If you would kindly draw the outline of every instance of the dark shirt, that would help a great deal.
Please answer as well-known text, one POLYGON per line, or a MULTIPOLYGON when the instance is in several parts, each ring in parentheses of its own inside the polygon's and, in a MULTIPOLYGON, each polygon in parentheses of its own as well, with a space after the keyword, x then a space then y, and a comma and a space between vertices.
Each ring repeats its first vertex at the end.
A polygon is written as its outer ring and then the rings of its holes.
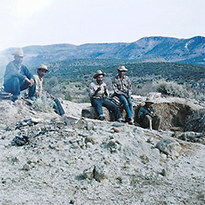
POLYGON ((155 113, 155 111, 153 107, 149 107, 151 108, 149 110, 145 105, 141 107, 140 108, 138 112, 138 118, 141 122, 147 114, 151 113, 155 113))
POLYGON ((4 76, 4 83, 5 83, 10 80, 11 80, 16 77, 19 78, 20 81, 22 81, 27 77, 29 79, 33 79, 35 80, 34 76, 33 76, 25 65, 21 64, 20 65, 19 67, 15 60, 13 61, 11 61, 6 67, 5 73, 4 76))

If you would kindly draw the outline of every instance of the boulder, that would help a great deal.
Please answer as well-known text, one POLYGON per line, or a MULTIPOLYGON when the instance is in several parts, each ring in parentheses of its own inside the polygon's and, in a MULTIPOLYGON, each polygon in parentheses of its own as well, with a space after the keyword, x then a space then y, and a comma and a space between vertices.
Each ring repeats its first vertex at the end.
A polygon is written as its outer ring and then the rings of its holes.
POLYGON ((178 157, 180 154, 182 148, 181 147, 179 143, 173 139, 169 138, 164 138, 160 140, 156 145, 157 148, 162 152, 166 154, 171 156, 178 157))
MULTIPOLYGON (((92 119, 97 119, 98 117, 93 106, 88 106, 90 107, 83 108, 82 111, 82 117, 84 117, 92 119)), ((107 108, 103 107, 103 113, 105 117, 106 122, 107 121, 111 121, 113 118, 113 114, 109 112, 109 110, 107 108)))

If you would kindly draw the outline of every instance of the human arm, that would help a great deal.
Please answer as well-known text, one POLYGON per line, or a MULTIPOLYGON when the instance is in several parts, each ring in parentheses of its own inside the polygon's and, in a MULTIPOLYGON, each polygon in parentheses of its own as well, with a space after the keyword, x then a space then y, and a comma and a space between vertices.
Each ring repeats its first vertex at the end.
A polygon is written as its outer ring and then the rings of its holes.
POLYGON ((154 117, 156 115, 154 109, 155 108, 150 107, 152 108, 147 108, 144 106, 140 107, 140 108, 138 112, 138 117, 141 121, 146 115, 148 115, 152 117, 154 117))
POLYGON ((6 67, 6 69, 4 75, 4 81, 7 82, 5 81, 10 80, 14 78, 18 78, 21 82, 22 81, 26 78, 25 77, 22 73, 19 72, 14 62, 15 61, 11 61, 6 67))
POLYGON ((26 80, 29 84, 29 86, 32 86, 34 84, 35 80, 34 76, 33 76, 26 66, 22 65, 21 70, 22 68, 22 72, 25 77, 25 82, 26 80))
POLYGON ((120 80, 118 76, 116 76, 113 81, 112 83, 114 92, 115 94, 122 95, 127 98, 128 97, 122 90, 122 86, 123 88, 122 83, 122 81, 120 80))
POLYGON ((138 118, 141 122, 145 116, 148 112, 149 111, 145 111, 147 110, 143 107, 140 107, 138 113, 138 118))
POLYGON ((150 112, 148 112, 148 115, 152 117, 155 117, 156 115, 155 111, 153 107, 151 107, 150 110, 150 112))
POLYGON ((92 97, 97 95, 97 94, 101 89, 101 87, 97 87, 93 82, 91 83, 90 83, 88 91, 89 93, 89 95, 92 99, 92 97))
POLYGON ((127 77, 127 85, 128 93, 128 97, 131 97, 132 91, 132 85, 129 77, 127 77))
POLYGON ((108 89, 106 83, 104 86, 104 95, 107 96, 109 95, 108 89))
POLYGON ((34 82, 35 82, 32 78, 30 79, 29 80, 26 76, 25 81, 27 81, 28 82, 30 87, 33 86, 34 82))

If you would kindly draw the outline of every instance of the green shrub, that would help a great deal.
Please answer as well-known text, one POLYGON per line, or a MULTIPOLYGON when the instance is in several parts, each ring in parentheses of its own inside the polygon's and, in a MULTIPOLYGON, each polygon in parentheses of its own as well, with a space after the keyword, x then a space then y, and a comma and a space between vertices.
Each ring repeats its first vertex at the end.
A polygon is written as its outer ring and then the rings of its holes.
POLYGON ((71 98, 70 92, 67 92, 65 95, 65 100, 72 101, 72 96, 71 98))
POLYGON ((183 97, 181 98, 189 97, 189 93, 184 89, 182 85, 180 85, 175 82, 168 82, 163 79, 158 81, 153 82, 153 86, 156 90, 157 91, 165 95, 167 95, 177 97, 183 97))
POLYGON ((90 98, 84 98, 83 100, 82 98, 82 103, 90 103, 90 98))
POLYGON ((46 112, 51 112, 53 110, 54 102, 51 98, 43 97, 39 98, 37 98, 34 102, 33 100, 32 108, 37 111, 46 112))

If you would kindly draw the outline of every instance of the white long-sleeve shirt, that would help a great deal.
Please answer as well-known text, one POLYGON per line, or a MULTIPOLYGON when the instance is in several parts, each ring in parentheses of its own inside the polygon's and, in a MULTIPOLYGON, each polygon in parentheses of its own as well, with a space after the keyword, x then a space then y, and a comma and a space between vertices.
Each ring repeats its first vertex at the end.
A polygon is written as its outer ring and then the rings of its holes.
MULTIPOLYGON (((90 98, 104 98, 105 96, 105 87, 107 87, 106 83, 104 83, 104 82, 100 85, 96 82, 91 82, 89 86, 89 94, 90 98), (100 86, 101 88, 101 89, 102 90, 98 91, 96 95, 94 95, 96 91, 100 86)), ((108 90, 106 90, 108 95, 109 95, 108 90)))

